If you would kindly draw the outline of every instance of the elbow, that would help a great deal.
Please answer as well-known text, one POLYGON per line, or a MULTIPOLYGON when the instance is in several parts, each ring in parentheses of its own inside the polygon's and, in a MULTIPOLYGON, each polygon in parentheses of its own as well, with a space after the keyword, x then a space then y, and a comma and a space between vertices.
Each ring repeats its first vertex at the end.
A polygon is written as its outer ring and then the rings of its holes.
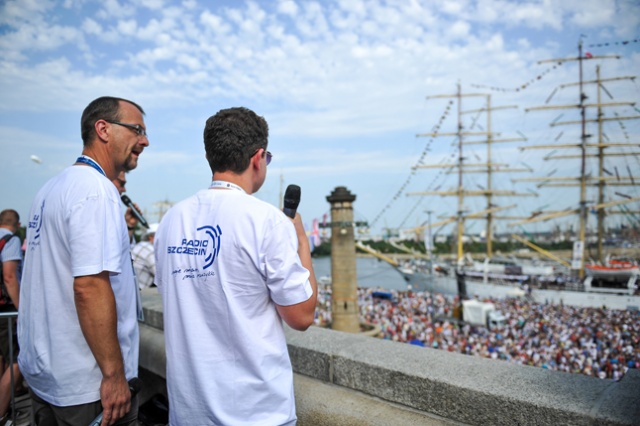
POLYGON ((314 324, 315 315, 315 311, 311 311, 310 313, 306 313, 302 315, 288 315, 282 316, 286 324, 293 329, 299 331, 306 331, 310 326, 314 324))
POLYGON ((287 326, 288 325, 295 330, 300 331, 305 331, 314 323, 314 319, 312 315, 309 319, 301 319, 294 321, 287 322, 287 326))

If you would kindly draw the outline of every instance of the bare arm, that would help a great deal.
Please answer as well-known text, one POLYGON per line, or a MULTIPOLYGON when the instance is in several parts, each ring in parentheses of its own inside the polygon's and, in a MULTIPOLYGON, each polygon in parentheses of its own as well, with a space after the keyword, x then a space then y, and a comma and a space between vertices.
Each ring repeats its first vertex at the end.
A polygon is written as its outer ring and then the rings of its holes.
POLYGON ((8 294, 12 301, 17 310, 19 306, 19 284, 17 276, 19 261, 15 260, 10 260, 2 262, 2 269, 4 284, 6 287, 8 294))
POLYGON ((74 278, 74 294, 76 307, 81 328, 84 336, 98 364, 103 376, 100 390, 101 400, 103 407, 103 421, 104 425, 110 425, 130 411, 131 405, 130 400, 131 396, 125 375, 123 358, 117 335, 117 319, 115 298, 111 287, 108 270, 96 275, 78 277, 74 278))
POLYGON ((302 264, 310 273, 309 279, 313 293, 308 300, 294 305, 286 306, 276 305, 279 314, 286 323, 292 328, 300 331, 304 331, 313 324, 317 299, 317 285, 312 263, 308 238, 305 233, 300 215, 297 212, 293 221, 298 239, 298 254, 302 264))

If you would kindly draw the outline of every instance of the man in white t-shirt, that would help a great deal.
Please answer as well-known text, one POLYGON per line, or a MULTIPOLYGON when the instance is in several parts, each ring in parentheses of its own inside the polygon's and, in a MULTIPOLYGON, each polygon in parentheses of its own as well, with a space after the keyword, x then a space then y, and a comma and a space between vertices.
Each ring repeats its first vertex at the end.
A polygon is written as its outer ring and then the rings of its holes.
POLYGON ((219 112, 207 120, 204 135, 206 156, 213 174, 212 186, 173 206, 163 218, 155 237, 156 281, 163 299, 170 420, 171 425, 293 425, 296 421, 292 368, 287 349, 282 320, 294 329, 305 330, 313 323, 318 290, 312 266, 308 241, 299 214, 292 220, 275 207, 252 196, 264 183, 271 154, 267 151, 268 127, 265 120, 246 108, 231 108, 219 112))
POLYGON ((17 360, 32 392, 34 416, 37 424, 87 425, 102 411, 103 425, 118 424, 136 425, 137 400, 132 401, 128 381, 137 376, 139 343, 138 323, 139 291, 135 284, 127 228, 120 206, 120 197, 112 181, 120 172, 134 169, 143 150, 148 146, 142 108, 130 101, 111 97, 101 97, 91 102, 84 110, 81 120, 83 146, 82 155, 71 165, 47 182, 38 193, 31 208, 27 230, 27 246, 20 295, 18 334, 21 351, 17 360))

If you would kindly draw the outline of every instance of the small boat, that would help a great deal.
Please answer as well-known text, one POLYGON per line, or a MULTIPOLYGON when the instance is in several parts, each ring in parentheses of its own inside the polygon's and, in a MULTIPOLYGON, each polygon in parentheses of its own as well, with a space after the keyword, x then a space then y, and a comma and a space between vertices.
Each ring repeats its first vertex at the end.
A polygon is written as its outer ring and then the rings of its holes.
POLYGON ((584 281, 584 286, 586 291, 593 291, 613 293, 622 293, 631 295, 634 294, 636 284, 640 275, 640 266, 635 262, 622 259, 607 259, 604 265, 594 264, 585 264, 585 271, 586 277, 584 281))
POLYGON ((640 272, 640 267, 636 265, 627 265, 623 266, 617 265, 605 265, 607 266, 592 264, 585 264, 585 272, 588 276, 601 277, 608 277, 625 278, 627 279, 634 275, 638 275, 640 272))

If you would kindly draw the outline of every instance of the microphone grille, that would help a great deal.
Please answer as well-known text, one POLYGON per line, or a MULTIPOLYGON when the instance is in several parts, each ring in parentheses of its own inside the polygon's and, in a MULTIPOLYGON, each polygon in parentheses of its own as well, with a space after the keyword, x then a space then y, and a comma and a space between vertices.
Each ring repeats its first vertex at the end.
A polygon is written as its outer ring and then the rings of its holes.
POLYGON ((286 189, 284 197, 284 207, 296 208, 300 202, 301 194, 301 189, 299 185, 290 184, 286 189))

